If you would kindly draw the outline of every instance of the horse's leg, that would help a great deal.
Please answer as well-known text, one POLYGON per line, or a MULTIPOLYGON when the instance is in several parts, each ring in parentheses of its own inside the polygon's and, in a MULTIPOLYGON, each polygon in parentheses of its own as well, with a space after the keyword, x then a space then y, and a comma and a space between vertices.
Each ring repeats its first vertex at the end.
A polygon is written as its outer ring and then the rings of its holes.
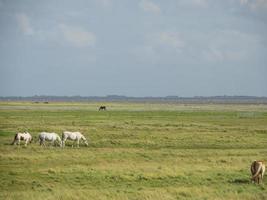
POLYGON ((64 149, 65 146, 66 138, 63 138, 62 141, 62 146, 64 149))
POLYGON ((62 142, 59 140, 57 140, 58 145, 61 147, 62 147, 62 142))
POLYGON ((72 144, 72 149, 74 147, 75 141, 75 139, 72 144))
POLYGON ((26 139, 25 142, 24 146, 25 145, 26 148, 28 141, 28 139, 26 139))
POLYGON ((77 146, 79 149, 79 138, 77 141, 77 146))
POLYGON ((48 145, 49 145, 50 148, 53 147, 53 141, 49 141, 48 145))
POLYGON ((15 138, 11 144, 12 145, 16 145, 16 140, 15 138))

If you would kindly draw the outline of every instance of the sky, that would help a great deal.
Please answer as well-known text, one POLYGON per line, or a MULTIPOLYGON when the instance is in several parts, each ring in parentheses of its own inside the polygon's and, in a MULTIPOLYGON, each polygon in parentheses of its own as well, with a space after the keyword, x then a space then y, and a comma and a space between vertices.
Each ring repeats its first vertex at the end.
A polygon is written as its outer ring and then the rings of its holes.
POLYGON ((87 96, 121 95, 138 97, 151 96, 155 97, 172 95, 184 97, 201 96, 237 95, 256 96, 267 96, 267 0, 74 0, 0 0, 0 96, 21 96, 44 95, 70 96, 74 95, 87 96))

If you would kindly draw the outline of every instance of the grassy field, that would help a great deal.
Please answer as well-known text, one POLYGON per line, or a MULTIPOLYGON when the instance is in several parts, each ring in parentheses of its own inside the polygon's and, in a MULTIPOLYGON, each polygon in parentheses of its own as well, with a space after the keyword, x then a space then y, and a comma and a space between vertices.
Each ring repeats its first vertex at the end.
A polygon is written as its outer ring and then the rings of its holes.
POLYGON ((105 103, 60 103, 36 104, 28 102, 0 102, 0 199, 25 199, 29 200, 48 199, 70 199, 137 200, 213 199, 256 199, 267 199, 267 176, 262 185, 257 185, 250 183, 250 164, 254 159, 267 160, 267 105, 202 105, 131 103, 106 103, 108 111, 97 112, 98 106, 105 103), (52 147, 42 148, 35 141, 27 147, 10 145, 16 132, 28 130, 37 142, 37 134, 42 131, 52 131, 61 134, 63 130, 80 131, 89 139, 90 143, 88 147, 72 148, 71 143, 67 143, 67 148, 52 147))

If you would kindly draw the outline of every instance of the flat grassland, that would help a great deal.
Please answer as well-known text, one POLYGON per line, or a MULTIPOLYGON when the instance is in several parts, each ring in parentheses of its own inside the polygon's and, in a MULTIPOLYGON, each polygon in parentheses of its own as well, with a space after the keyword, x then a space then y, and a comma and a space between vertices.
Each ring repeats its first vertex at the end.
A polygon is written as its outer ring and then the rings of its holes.
POLYGON ((222 105, 206 104, 200 105, 145 103, 63 103, 36 104, 29 102, 0 102, 0 199, 25 199, 29 200, 48 199, 59 199, 66 200, 70 199, 125 200, 150 200, 199 199, 243 199, 267 199, 267 176, 263 184, 258 185, 250 183, 250 165, 253 160, 267 160, 267 105, 222 105), (37 136, 40 131, 56 132, 61 135, 63 130, 80 131, 90 140, 88 148, 81 144, 79 148, 71 148, 72 143, 68 142, 65 149, 57 147, 40 147, 37 141, 37 136), (10 145, 16 132, 28 130, 34 136, 34 142, 27 147, 10 145), (99 105, 106 105, 108 111, 97 111, 99 105))

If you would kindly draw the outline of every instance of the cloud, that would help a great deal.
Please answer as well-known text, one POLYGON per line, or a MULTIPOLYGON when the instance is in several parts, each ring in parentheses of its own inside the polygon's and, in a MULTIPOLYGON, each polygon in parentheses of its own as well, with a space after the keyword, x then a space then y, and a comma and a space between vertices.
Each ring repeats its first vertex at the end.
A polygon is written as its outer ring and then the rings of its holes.
POLYGON ((253 10, 260 9, 267 9, 267 0, 239 0, 240 4, 246 6, 247 6, 251 9, 253 10))
POLYGON ((29 18, 26 14, 22 13, 21 14, 17 14, 16 17, 17 22, 20 30, 26 35, 32 35, 34 34, 34 30, 31 25, 30 23, 30 19, 29 18))
MULTIPOLYGON (((152 63, 154 64, 158 62, 160 58, 160 56, 158 56, 157 52, 154 46, 148 44, 144 44, 144 45, 137 46, 132 49, 131 52, 132 54, 138 62, 147 63, 152 63)), ((144 65, 147 67, 149 67, 149 65, 144 65)))
POLYGON ((248 0, 239 0, 241 5, 246 5, 248 2, 248 0))
POLYGON ((176 2, 180 3, 179 4, 179 5, 183 6, 187 6, 202 7, 207 7, 209 3, 209 0, 180 0, 176 2))
POLYGON ((218 48, 211 47, 207 49, 202 52, 202 57, 206 60, 212 62, 222 62, 226 60, 228 60, 228 56, 227 56, 226 52, 218 48))
POLYGON ((183 48, 185 45, 184 39, 183 41, 179 33, 177 32, 162 32, 160 33, 156 36, 156 38, 161 45, 169 46, 174 48, 179 49, 183 48))
POLYGON ((138 61, 153 64, 163 61, 165 62, 169 62, 174 58, 176 59, 178 54, 179 56, 185 48, 185 42, 178 32, 170 32, 164 31, 162 32, 146 34, 143 44, 141 45, 136 46, 132 51, 132 53, 138 61))
POLYGON ((201 54, 202 58, 207 61, 212 62, 217 62, 234 61, 241 61, 247 56, 247 52, 243 50, 242 51, 238 51, 231 49, 225 50, 227 49, 222 49, 218 47, 210 47, 207 49, 202 51, 201 54))
POLYGON ((208 35, 206 39, 209 41, 207 43, 200 53, 200 55, 205 60, 213 62, 236 61, 243 61, 250 58, 253 53, 253 49, 257 49, 259 44, 261 44, 261 38, 257 35, 250 34, 236 30, 222 30, 218 31, 214 31, 213 35, 208 35))
POLYGON ((176 62, 173 60, 175 60, 183 54, 185 49, 185 42, 182 37, 181 37, 179 32, 171 31, 164 31, 160 32, 154 33, 149 33, 145 34, 142 42, 133 47, 130 51, 131 55, 132 55, 136 62, 139 62, 143 64, 143 66, 149 67, 153 66, 153 67, 160 63, 169 63, 176 62))
POLYGON ((161 10, 159 6, 160 5, 158 5, 153 2, 149 0, 141 0, 139 4, 139 7, 145 11, 146 12, 148 12, 158 14, 162 11, 161 10))
POLYGON ((59 26, 63 34, 65 40, 71 44, 77 47, 94 46, 96 42, 96 37, 94 33, 87 31, 86 31, 79 27, 74 27, 63 24, 59 24, 61 25, 59 26))
POLYGON ((192 0, 192 4, 199 6, 203 6, 203 7, 208 5, 208 0, 192 0))
POLYGON ((107 7, 111 6, 112 3, 111 0, 96 0, 96 2, 101 4, 103 6, 107 7))

